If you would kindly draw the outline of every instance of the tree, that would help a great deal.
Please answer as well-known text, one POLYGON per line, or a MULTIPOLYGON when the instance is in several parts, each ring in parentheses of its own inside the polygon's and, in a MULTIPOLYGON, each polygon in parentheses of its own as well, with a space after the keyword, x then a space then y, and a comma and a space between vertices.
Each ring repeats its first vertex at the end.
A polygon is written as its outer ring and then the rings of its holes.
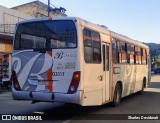
POLYGON ((155 62, 157 67, 160 67, 160 56, 158 56, 156 60, 156 62, 155 62))

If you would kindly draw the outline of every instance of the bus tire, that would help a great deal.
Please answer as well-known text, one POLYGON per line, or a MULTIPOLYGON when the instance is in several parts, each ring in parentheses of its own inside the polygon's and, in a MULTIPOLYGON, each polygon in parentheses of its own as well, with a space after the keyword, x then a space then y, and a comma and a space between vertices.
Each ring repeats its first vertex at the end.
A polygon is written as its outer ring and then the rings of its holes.
POLYGON ((121 101, 121 97, 122 91, 119 83, 117 83, 115 89, 114 93, 113 102, 112 103, 114 107, 118 106, 119 105, 121 101))

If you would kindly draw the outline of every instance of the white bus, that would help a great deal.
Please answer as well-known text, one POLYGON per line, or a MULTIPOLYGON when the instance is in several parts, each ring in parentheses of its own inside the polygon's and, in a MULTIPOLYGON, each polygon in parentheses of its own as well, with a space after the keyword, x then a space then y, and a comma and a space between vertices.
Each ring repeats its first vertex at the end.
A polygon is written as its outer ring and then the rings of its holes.
POLYGON ((14 100, 30 100, 34 102, 57 102, 74 103, 83 106, 88 106, 101 105, 112 101, 115 106, 119 104, 121 100, 121 98, 139 91, 142 93, 145 87, 147 87, 150 81, 150 64, 149 47, 142 43, 133 40, 121 35, 108 30, 108 29, 79 18, 65 17, 60 17, 56 18, 52 18, 38 19, 21 22, 17 24, 14 40, 12 64, 12 83, 13 81, 12 94, 14 100))

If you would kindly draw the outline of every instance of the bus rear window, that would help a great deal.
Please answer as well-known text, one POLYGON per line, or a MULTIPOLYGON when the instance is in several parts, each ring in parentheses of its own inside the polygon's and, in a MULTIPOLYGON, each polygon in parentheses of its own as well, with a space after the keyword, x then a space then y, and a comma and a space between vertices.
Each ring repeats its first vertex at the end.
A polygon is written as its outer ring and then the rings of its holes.
POLYGON ((41 49, 46 48, 53 49, 72 48, 76 48, 77 46, 77 36, 76 29, 75 25, 73 21, 65 20, 58 20, 56 21, 48 21, 34 22, 24 23, 19 25, 16 32, 14 44, 14 49, 18 50, 21 49, 41 49))

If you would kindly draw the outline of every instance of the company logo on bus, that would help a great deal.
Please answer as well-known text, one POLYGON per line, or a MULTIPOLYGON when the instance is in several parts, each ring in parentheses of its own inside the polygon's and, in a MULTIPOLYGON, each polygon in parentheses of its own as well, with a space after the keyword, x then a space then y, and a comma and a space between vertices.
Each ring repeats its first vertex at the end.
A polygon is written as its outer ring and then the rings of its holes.
POLYGON ((64 52, 57 52, 55 56, 53 57, 57 59, 62 59, 64 55, 64 52))
POLYGON ((61 59, 65 57, 76 57, 76 54, 74 53, 68 53, 66 54, 62 51, 58 52, 57 52, 54 57, 56 59, 61 59))

